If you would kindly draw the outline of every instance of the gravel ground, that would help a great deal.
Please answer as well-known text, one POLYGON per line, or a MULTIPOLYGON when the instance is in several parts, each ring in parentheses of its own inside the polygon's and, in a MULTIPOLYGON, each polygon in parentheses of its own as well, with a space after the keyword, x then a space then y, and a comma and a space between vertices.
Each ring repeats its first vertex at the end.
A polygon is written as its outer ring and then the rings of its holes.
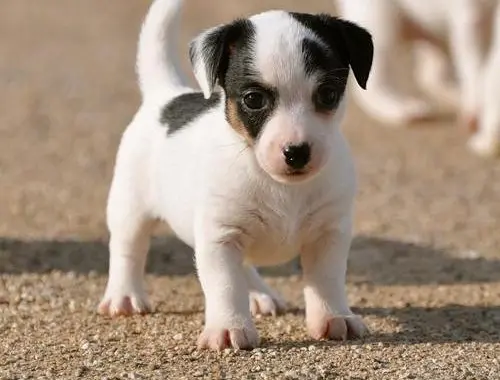
MULTIPOLYGON (((193 345, 202 325, 203 294, 193 273, 191 251, 178 241, 159 232, 149 259, 147 283, 155 309, 153 315, 112 320, 95 314, 95 308, 104 289, 107 267, 106 230, 104 220, 104 206, 119 136, 140 102, 133 67, 138 30, 148 2, 136 0, 43 0, 2 0, 0 6, 0 201, 0 379, 190 379, 195 378, 258 379, 500 379, 500 164, 471 157, 464 148, 465 136, 455 125, 453 119, 446 118, 408 129, 383 129, 351 104, 344 129, 355 152, 361 185, 356 212, 356 234, 349 269, 349 297, 357 313, 362 314, 374 333, 366 339, 343 343, 311 342, 304 331, 300 276, 292 265, 267 271, 267 280, 286 296, 293 308, 284 316, 256 320, 263 340, 262 347, 251 352, 197 352, 193 345)), ((270 8, 331 11, 330 0, 236 2, 187 0, 182 36, 184 42, 200 29, 241 15, 270 8)), ((180 51, 186 57, 186 43, 180 51)))

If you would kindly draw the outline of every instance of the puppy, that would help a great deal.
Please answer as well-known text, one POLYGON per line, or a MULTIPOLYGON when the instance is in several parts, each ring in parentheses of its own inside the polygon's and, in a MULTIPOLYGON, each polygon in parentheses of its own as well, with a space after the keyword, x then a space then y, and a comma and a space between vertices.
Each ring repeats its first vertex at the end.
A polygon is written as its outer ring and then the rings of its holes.
POLYGON ((344 339, 363 335, 367 330, 362 320, 350 311, 345 290, 346 264, 351 241, 352 209, 356 186, 356 177, 349 148, 339 128, 346 108, 345 91, 350 66, 360 86, 365 87, 371 67, 373 48, 370 33, 354 24, 329 16, 270 11, 207 30, 194 39, 190 46, 190 59, 202 92, 188 88, 175 60, 176 23, 181 0, 155 0, 146 18, 140 37, 137 65, 143 103, 124 134, 119 148, 107 209, 107 219, 110 232, 110 256, 109 279, 99 310, 108 315, 143 313, 151 310, 143 286, 144 267, 154 220, 165 220, 179 238, 194 248, 196 268, 205 298, 205 327, 198 340, 199 347, 219 350, 230 347, 249 350, 260 342, 250 313, 275 314, 283 305, 281 299, 265 284, 252 265, 273 265, 285 262, 300 254, 304 274, 307 327, 313 338, 344 339))
POLYGON ((500 1, 494 0, 338 0, 339 9, 342 16, 367 28, 373 36, 375 48, 373 67, 367 92, 355 91, 360 104, 371 115, 391 124, 400 124, 428 118, 433 115, 433 107, 428 103, 411 95, 399 87, 394 74, 396 65, 400 64, 397 55, 402 45, 412 42, 417 59, 417 81, 432 95, 452 104, 458 104, 462 122, 477 133, 470 139, 469 146, 476 153, 489 156, 500 153, 500 113, 498 104, 500 92, 500 1), (450 71, 455 71, 458 88, 445 83, 450 71))

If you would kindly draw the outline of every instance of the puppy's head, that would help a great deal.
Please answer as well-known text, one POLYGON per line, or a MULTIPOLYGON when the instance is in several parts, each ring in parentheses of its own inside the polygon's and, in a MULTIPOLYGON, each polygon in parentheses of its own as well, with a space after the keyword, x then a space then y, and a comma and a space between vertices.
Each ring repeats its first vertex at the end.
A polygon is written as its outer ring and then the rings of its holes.
POLYGON ((373 54, 372 38, 368 32, 355 24, 326 15, 313 15, 280 11, 269 11, 249 18, 213 28, 201 34, 190 45, 190 56, 195 75, 206 98, 210 97, 216 85, 222 86, 226 101, 225 107, 227 121, 236 132, 243 136, 254 151, 259 166, 272 177, 281 182, 294 182, 306 180, 319 172, 329 159, 339 123, 343 115, 344 95, 350 66, 359 85, 365 89, 371 67, 373 54))

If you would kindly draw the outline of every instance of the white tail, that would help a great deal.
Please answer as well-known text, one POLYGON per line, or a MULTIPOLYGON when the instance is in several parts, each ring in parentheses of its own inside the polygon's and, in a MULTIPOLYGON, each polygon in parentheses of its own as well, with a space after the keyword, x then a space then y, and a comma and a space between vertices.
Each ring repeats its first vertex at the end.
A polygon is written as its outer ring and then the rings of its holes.
POLYGON ((154 0, 144 21, 140 35, 139 42, 137 60, 137 70, 141 91, 143 96, 147 96, 158 91, 179 89, 185 87, 185 81, 179 67, 176 58, 177 26, 182 0, 154 0))

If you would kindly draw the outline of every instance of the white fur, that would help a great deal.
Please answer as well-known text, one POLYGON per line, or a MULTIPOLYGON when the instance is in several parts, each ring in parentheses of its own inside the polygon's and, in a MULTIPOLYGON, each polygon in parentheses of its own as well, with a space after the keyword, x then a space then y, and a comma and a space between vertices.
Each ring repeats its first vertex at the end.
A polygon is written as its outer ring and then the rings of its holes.
POLYGON ((499 13, 500 1, 494 0, 338 0, 341 15, 367 28, 373 34, 375 50, 373 68, 366 92, 356 91, 356 96, 363 108, 371 115, 390 124, 401 124, 431 117, 435 110, 430 103, 410 94, 398 86, 394 68, 401 62, 397 55, 401 52, 399 47, 408 42, 413 41, 417 59, 417 78, 424 89, 435 97, 447 103, 459 104, 461 119, 471 128, 477 127, 479 131, 472 139, 469 145, 477 154, 494 155, 500 153, 500 117, 497 100, 500 96, 500 71, 497 66, 500 53, 499 13), (458 89, 448 84, 445 77, 452 69, 457 73, 458 89), (492 43, 488 45, 489 28, 497 30, 492 36, 492 43), (402 31, 412 29, 412 36, 403 36, 402 31), (448 50, 451 62, 445 57, 448 50))
MULTIPOLYGON (((284 262, 301 253, 306 285, 307 323, 313 337, 345 338, 348 330, 356 336, 367 331, 361 320, 350 312, 345 291, 345 272, 351 237, 351 215, 356 186, 354 167, 348 146, 339 129, 345 107, 343 102, 330 122, 313 115, 309 88, 292 41, 278 41, 276 36, 292 39, 305 31, 283 12, 272 12, 256 16, 253 20, 257 25, 257 70, 277 87, 281 95, 290 97, 269 122, 255 148, 248 147, 242 137, 226 121, 222 104, 197 119, 189 126, 166 137, 167 127, 159 123, 160 108, 175 96, 187 91, 170 54, 164 57, 162 51, 171 52, 172 37, 169 33, 163 40, 164 30, 172 32, 170 23, 177 17, 180 0, 156 0, 146 20, 139 47, 138 66, 144 97, 140 109, 124 133, 119 149, 107 210, 109 230, 111 234, 109 280, 99 311, 112 315, 145 312, 150 309, 143 285, 144 268, 153 221, 159 219, 166 221, 179 238, 194 248, 197 270, 206 301, 205 328, 199 339, 199 346, 219 349, 227 347, 248 348, 258 345, 258 335, 250 313, 274 314, 285 306, 283 302, 263 281, 251 265, 272 265, 284 262), (320 147, 307 179, 293 183, 287 180, 272 157, 274 147, 293 141, 307 139, 320 147), (283 130, 277 133, 279 123, 283 130), (283 61, 273 65, 281 57, 283 61), (265 162, 270 162, 268 171, 265 162)), ((203 74, 197 74, 207 98, 213 89, 203 74)))
POLYGON ((137 59, 137 71, 141 90, 143 97, 158 96, 157 92, 174 91, 184 87, 185 80, 177 62, 173 58, 176 52, 178 12, 182 2, 178 0, 170 1, 154 1, 151 7, 151 11, 147 15, 140 34, 137 59))

